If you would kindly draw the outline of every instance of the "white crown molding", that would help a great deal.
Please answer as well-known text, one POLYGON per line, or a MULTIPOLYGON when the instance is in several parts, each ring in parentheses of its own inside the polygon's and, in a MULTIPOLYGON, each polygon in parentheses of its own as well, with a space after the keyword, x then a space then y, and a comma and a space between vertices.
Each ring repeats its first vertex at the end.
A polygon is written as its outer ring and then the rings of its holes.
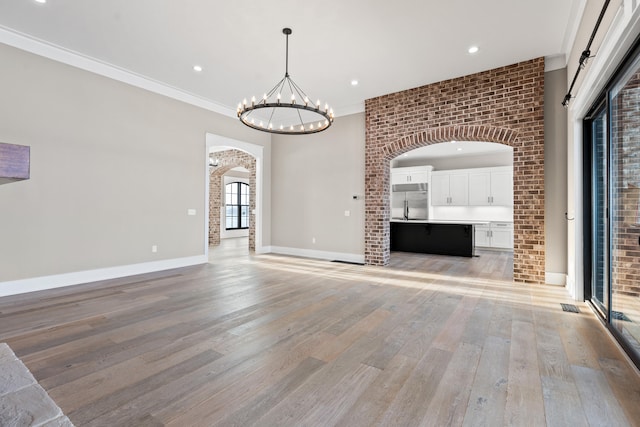
POLYGON ((553 71, 567 67, 567 62, 566 55, 562 54, 560 55, 556 55, 545 57, 545 72, 553 71))
POLYGON ((5 27, 0 26, 0 42, 7 45, 71 66, 140 88, 229 117, 236 118, 236 111, 230 108, 149 78, 81 54, 14 31, 5 27))
POLYGON ((360 113, 365 112, 365 102, 355 104, 341 107, 335 107, 335 117, 341 117, 360 113))
POLYGON ((574 17, 567 24, 562 44, 561 51, 565 57, 565 67, 567 64, 568 58, 573 48, 586 6, 588 0, 573 0, 570 13, 570 17, 574 17))
POLYGON ((160 271, 208 263, 207 257, 203 255, 165 260, 113 267, 46 276, 10 281, 0 282, 0 297, 57 288, 100 281, 160 271))

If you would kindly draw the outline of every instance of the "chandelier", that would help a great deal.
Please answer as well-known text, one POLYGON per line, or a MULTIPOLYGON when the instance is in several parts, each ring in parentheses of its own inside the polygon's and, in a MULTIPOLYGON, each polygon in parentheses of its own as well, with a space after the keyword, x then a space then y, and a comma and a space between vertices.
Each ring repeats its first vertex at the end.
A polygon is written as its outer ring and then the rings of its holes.
POLYGON ((322 105, 319 99, 314 104, 301 88, 292 80, 288 72, 288 39, 292 32, 291 28, 285 28, 281 31, 286 35, 286 52, 285 75, 269 92, 265 93, 261 99, 257 100, 253 96, 248 103, 246 98, 237 106, 237 115, 241 122, 254 129, 272 133, 293 135, 310 134, 320 132, 327 129, 333 122, 334 117, 332 109, 326 103, 322 105))

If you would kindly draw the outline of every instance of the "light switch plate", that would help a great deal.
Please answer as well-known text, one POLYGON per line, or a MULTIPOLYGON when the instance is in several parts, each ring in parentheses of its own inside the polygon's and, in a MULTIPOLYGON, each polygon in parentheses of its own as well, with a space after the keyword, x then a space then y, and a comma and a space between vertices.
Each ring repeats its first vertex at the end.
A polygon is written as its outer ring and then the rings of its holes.
POLYGON ((196 214, 196 209, 188 209, 187 214, 190 216, 195 216, 196 214))

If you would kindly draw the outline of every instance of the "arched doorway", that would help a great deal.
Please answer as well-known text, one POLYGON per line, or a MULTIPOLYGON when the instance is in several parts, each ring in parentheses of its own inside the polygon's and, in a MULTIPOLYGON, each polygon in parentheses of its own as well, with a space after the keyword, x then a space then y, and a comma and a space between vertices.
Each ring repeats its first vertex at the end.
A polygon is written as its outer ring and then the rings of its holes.
POLYGON ((243 151, 235 149, 226 149, 228 150, 215 151, 211 153, 211 158, 214 159, 214 165, 210 166, 209 199, 209 245, 215 246, 220 244, 221 232, 221 208, 223 204, 222 194, 225 187, 224 178, 225 174, 235 168, 241 167, 249 172, 249 250, 254 252, 256 248, 255 239, 255 222, 256 200, 256 159, 249 154, 243 151))
POLYGON ((211 211, 211 177, 212 173, 209 163, 209 158, 215 153, 229 151, 230 157, 224 161, 219 158, 219 169, 215 176, 219 176, 225 173, 224 169, 228 170, 238 166, 244 167, 243 163, 247 165, 247 170, 254 169, 255 173, 250 173, 253 178, 250 182, 252 188, 251 193, 252 204, 251 209, 251 225, 250 229, 251 243, 251 250, 260 253, 268 252, 268 248, 263 247, 263 243, 268 237, 262 236, 266 233, 263 223, 263 188, 265 168, 264 161, 264 147, 260 145, 237 140, 219 135, 206 133, 206 163, 202 166, 206 169, 205 204, 207 211, 204 226, 206 238, 205 243, 205 255, 209 256, 209 251, 211 211))
POLYGON ((514 282, 545 283, 544 171, 544 58, 538 58, 521 63, 372 99, 366 101, 365 199, 365 263, 376 265, 387 265, 390 255, 390 200, 390 161, 395 157, 413 149, 436 143, 451 141, 479 141, 505 144, 513 147, 514 183, 514 282))

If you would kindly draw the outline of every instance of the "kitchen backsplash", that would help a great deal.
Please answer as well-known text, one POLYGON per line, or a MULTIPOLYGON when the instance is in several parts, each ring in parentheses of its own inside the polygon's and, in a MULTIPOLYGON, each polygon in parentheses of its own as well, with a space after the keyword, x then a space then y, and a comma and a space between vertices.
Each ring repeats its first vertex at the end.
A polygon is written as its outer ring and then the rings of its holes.
POLYGON ((429 218, 435 220, 462 220, 501 221, 513 222, 513 208, 504 206, 432 206, 429 218))

